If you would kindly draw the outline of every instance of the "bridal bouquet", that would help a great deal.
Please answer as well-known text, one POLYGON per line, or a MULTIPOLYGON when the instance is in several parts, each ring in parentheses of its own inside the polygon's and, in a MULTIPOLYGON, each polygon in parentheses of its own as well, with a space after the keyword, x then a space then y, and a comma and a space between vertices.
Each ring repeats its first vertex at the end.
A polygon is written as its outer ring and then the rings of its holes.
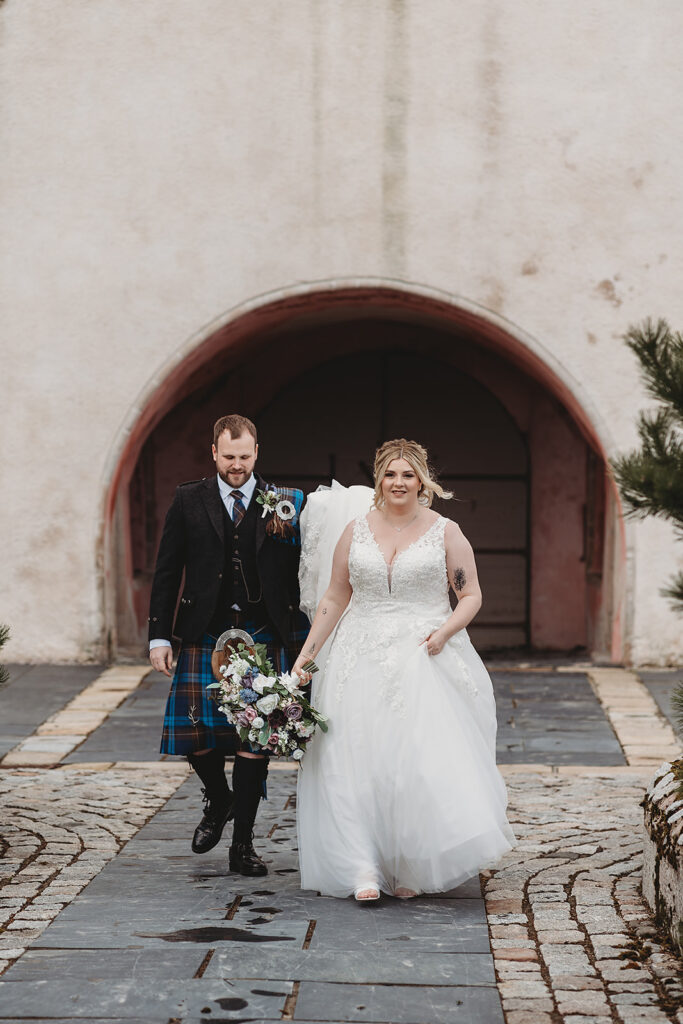
MULTIPOLYGON (((300 677, 287 673, 277 674, 267 656, 266 645, 248 644, 241 640, 232 640, 225 644, 225 657, 217 672, 221 677, 219 681, 209 684, 208 688, 215 691, 219 709, 235 727, 241 740, 249 742, 275 756, 290 756, 300 763, 304 755, 306 745, 318 725, 323 732, 327 731, 327 719, 312 706, 300 687, 300 677)), ((312 662, 304 666, 308 672, 316 671, 317 667, 312 662)))

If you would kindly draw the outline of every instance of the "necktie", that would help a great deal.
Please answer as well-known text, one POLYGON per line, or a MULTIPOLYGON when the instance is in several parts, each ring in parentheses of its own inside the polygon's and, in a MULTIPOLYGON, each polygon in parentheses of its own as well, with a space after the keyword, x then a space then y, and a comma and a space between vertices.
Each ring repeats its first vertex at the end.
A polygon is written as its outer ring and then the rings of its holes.
POLYGON ((232 512, 232 518, 233 522, 237 527, 244 516, 246 510, 243 501, 243 493, 239 490, 234 490, 230 492, 234 500, 232 512))

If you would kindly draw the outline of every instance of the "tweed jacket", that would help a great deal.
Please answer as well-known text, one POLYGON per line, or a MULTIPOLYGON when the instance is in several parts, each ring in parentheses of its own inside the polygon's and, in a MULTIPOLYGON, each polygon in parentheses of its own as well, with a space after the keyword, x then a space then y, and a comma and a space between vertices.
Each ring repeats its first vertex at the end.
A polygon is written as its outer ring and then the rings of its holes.
MULTIPOLYGON (((159 547, 150 600, 149 639, 170 639, 172 635, 186 642, 200 641, 214 613, 220 590, 224 560, 224 539, 222 503, 217 481, 214 476, 179 485, 167 514, 159 547), (184 573, 184 583, 180 603, 178 597, 184 573)), ((290 500, 296 511, 291 523, 294 535, 289 540, 271 536, 265 529, 271 514, 262 517, 259 509, 255 538, 257 564, 264 602, 270 620, 284 645, 300 623, 298 573, 300 550, 299 518, 304 499, 303 491, 272 485, 256 474, 256 490, 276 490, 279 499, 290 500)))

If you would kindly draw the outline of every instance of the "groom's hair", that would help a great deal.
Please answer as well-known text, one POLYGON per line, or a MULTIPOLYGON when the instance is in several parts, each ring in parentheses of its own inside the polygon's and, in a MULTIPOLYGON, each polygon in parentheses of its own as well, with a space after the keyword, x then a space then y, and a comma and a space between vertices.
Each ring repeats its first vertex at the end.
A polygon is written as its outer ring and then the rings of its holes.
POLYGON ((233 439, 240 437, 246 432, 252 436, 256 445, 257 441, 257 431, 256 427, 252 421, 245 417, 237 414, 230 414, 222 417, 216 421, 213 431, 213 440, 214 446, 217 445, 218 440, 223 433, 228 431, 233 439))

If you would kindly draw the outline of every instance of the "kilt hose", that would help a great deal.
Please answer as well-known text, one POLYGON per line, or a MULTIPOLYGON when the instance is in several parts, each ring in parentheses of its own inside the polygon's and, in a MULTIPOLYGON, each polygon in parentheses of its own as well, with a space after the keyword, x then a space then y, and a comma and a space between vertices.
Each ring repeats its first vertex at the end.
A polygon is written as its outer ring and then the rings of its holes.
MULTIPOLYGON (((160 749, 160 753, 185 756, 195 751, 216 749, 227 755, 232 755, 241 750, 251 751, 251 745, 240 740, 235 728, 219 710, 217 701, 207 686, 216 681, 211 668, 211 656, 218 638, 206 632, 199 642, 183 644, 180 649, 177 663, 166 707, 160 749)), ((259 624, 236 612, 234 618, 225 628, 240 628, 250 634, 256 642, 266 645, 269 659, 278 673, 287 671, 294 661, 307 635, 308 623, 302 618, 296 622, 300 627, 291 634, 287 647, 283 646, 270 625, 259 624)))

